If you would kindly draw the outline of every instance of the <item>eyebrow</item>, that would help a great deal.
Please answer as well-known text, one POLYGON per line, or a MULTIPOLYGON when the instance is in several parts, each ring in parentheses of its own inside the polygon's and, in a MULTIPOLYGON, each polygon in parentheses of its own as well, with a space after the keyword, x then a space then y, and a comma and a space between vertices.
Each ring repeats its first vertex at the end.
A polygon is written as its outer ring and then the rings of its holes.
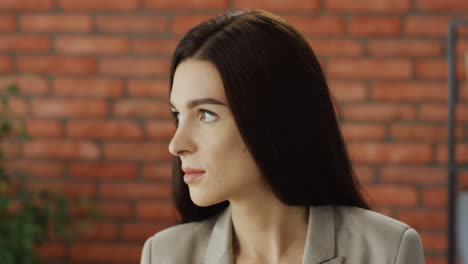
MULTIPOLYGON (((225 106, 227 105, 215 99, 211 98, 199 98, 201 99, 196 99, 192 100, 187 103, 187 106, 189 109, 195 107, 199 105, 208 104, 221 105, 225 106)), ((176 108, 170 101, 170 104, 171 108, 177 109, 176 108)))

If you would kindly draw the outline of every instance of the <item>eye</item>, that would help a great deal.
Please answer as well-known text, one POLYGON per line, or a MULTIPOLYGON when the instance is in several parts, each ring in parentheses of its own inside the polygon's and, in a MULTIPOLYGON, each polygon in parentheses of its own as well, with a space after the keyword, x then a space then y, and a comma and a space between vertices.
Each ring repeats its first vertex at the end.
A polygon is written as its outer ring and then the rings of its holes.
POLYGON ((174 120, 176 124, 177 127, 179 123, 179 116, 178 118, 179 112, 171 112, 174 120))
POLYGON ((200 109, 200 113, 204 114, 202 115, 204 116, 202 121, 206 121, 206 123, 209 123, 214 121, 216 117, 216 116, 217 115, 212 112, 204 109, 200 109), (208 118, 205 116, 212 116, 208 118), (205 120, 208 119, 208 121, 205 120))
MULTIPOLYGON (((204 109, 200 109, 199 112, 200 114, 201 112, 202 116, 201 120, 207 123, 213 122, 216 118, 217 116, 216 114, 210 111, 204 109)), ((175 111, 173 112, 171 112, 174 120, 176 124, 176 126, 178 126, 180 117, 179 116, 180 113, 175 111)))

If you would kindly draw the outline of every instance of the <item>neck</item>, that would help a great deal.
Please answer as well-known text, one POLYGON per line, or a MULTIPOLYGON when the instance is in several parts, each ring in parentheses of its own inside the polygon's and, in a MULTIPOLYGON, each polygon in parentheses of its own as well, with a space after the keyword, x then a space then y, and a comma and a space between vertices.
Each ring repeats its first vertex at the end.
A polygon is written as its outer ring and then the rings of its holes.
POLYGON ((302 257, 304 250, 307 234, 309 212, 309 208, 305 206, 293 206, 287 205, 278 200, 271 192, 256 192, 254 198, 251 197, 240 200, 230 200, 231 214, 233 226, 233 244, 234 256, 238 258, 254 259, 274 263, 291 256, 298 256, 302 257))

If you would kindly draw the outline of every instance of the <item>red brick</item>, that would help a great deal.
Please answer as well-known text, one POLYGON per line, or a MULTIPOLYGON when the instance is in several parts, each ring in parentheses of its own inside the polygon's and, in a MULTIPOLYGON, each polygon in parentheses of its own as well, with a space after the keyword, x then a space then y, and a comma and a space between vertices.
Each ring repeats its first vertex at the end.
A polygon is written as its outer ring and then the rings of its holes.
POLYGON ((108 111, 108 103, 103 100, 95 99, 50 99, 46 98, 46 99, 37 98, 32 100, 32 111, 35 116, 48 117, 101 117, 107 115, 108 111))
POLYGON ((414 57, 427 56, 441 56, 443 53, 443 47, 442 42, 433 40, 429 41, 423 40, 370 40, 368 44, 369 53, 373 56, 399 56, 403 57, 410 56, 414 57))
MULTIPOLYGON (((446 220, 447 216, 445 210, 416 210, 402 210, 398 212, 396 218, 406 223, 414 228, 436 231, 434 230, 443 230, 447 227, 446 220)), ((398 192, 395 196, 395 198, 399 196, 398 192)))
POLYGON ((228 8, 228 0, 205 0, 201 1, 197 0, 180 0, 176 1, 168 0, 145 0, 146 8, 150 9, 161 10, 170 10, 185 9, 196 10, 201 9, 199 10, 216 9, 224 9, 228 8))
MULTIPOLYGON (((54 179, 46 181, 45 180, 37 181, 27 181, 27 188, 36 191, 44 190, 46 189, 54 192, 58 192, 63 194, 67 197, 76 197, 74 198, 83 197, 89 197, 95 195, 96 191, 95 186, 90 183, 82 183, 72 182, 61 180, 54 179)), ((71 200, 68 204, 70 207, 77 203, 71 200)))
POLYGON ((143 33, 157 33, 166 32, 168 25, 168 19, 164 17, 153 16, 133 15, 134 16, 126 15, 107 15, 105 16, 98 16, 96 19, 97 28, 101 31, 106 32, 120 32, 143 33))
POLYGON ((71 248, 71 260, 77 262, 93 262, 130 263, 137 263, 141 256, 142 245, 136 245, 123 244, 120 242, 108 242, 104 243, 94 242, 89 242, 83 243, 79 242, 74 244, 71 248))
POLYGON ((84 37, 80 36, 63 36, 57 38, 56 43, 56 48, 58 52, 70 54, 123 54, 128 52, 129 48, 129 43, 127 38, 119 37, 95 36, 88 36, 84 37))
POLYGON ((427 256, 426 254, 425 259, 425 264, 447 264, 447 257, 443 256, 427 256))
MULTIPOLYGON (((421 104, 419 110, 421 120, 434 121, 447 121, 447 116, 448 106, 445 104, 421 104)), ((455 106, 455 121, 468 121, 468 104, 459 104, 455 106)))
POLYGON ((348 145, 351 158, 356 162, 379 162, 386 163, 409 164, 422 164, 427 163, 432 160, 433 150, 431 145, 427 143, 352 143, 348 145))
POLYGON ((345 25, 343 20, 341 17, 335 16, 326 15, 320 16, 297 16, 287 15, 289 16, 284 16, 285 20, 298 30, 302 34, 306 36, 312 36, 314 37, 319 36, 323 36, 340 35, 344 34, 345 30, 345 25))
POLYGON ((331 40, 323 39, 308 39, 307 41, 312 48, 315 53, 320 56, 361 56, 363 53, 363 48, 362 44, 355 40, 345 39, 339 40, 335 39, 331 40))
POLYGON ((172 177, 172 163, 158 163, 160 164, 150 165, 145 165, 143 168, 143 177, 146 179, 151 179, 169 181, 172 177))
POLYGON ((0 32, 14 32, 16 29, 16 20, 15 16, 9 15, 0 15, 0 32))
POLYGON ((432 184, 439 185, 445 183, 446 174, 446 170, 440 167, 416 166, 407 167, 405 166, 385 166, 387 165, 381 167, 380 173, 380 177, 383 181, 391 183, 412 183, 424 185, 427 184, 432 184))
POLYGON ((240 10, 247 8, 251 10, 258 9, 273 11, 315 11, 320 8, 320 4, 319 0, 309 0, 307 1, 299 0, 283 1, 269 0, 234 0, 233 4, 235 9, 240 10))
POLYGON ((53 83, 53 89, 55 94, 60 95, 70 96, 99 97, 119 97, 123 96, 124 92, 124 84, 122 80, 116 79, 94 78, 56 78, 53 83))
POLYGON ((83 138, 106 139, 141 139, 143 136, 143 132, 137 123, 127 120, 123 121, 117 120, 72 120, 74 121, 69 121, 66 127, 66 133, 69 137, 76 138, 83 138))
POLYGON ((445 187, 431 187, 433 188, 426 187, 423 191, 423 202, 426 208, 427 207, 446 208, 447 206, 447 188, 445 187))
POLYGON ((135 179, 138 175, 138 168, 135 164, 125 163, 95 162, 91 163, 87 162, 74 162, 69 165, 69 172, 70 176, 75 178, 90 179, 94 178, 97 179, 135 179))
POLYGON ((383 140, 386 135, 385 126, 378 124, 373 124, 351 123, 343 123, 342 126, 342 132, 345 137, 346 141, 357 140, 383 140))
POLYGON ((458 93, 457 97, 463 100, 467 100, 468 102, 468 84, 464 84, 459 82, 458 85, 458 93))
POLYGON ((24 155, 27 157, 54 158, 65 159, 72 159, 76 158, 85 159, 98 159, 101 155, 100 150, 96 144, 86 141, 78 141, 56 140, 35 140, 30 142, 25 142, 23 147, 24 155))
MULTIPOLYGON (((455 157, 455 162, 458 163, 467 163, 468 161, 468 143, 459 143, 455 145, 454 153, 455 157)), ((441 162, 446 163, 448 159, 448 153, 447 146, 448 145, 444 144, 442 145, 438 145, 437 150, 437 161, 441 162)))
POLYGON ((400 35, 401 29, 401 22, 399 17, 389 17, 367 16, 354 16, 350 18, 348 23, 349 29, 350 34, 356 36, 396 36, 400 35))
POLYGON ((152 101, 141 99, 131 99, 125 100, 121 99, 123 100, 116 101, 114 105, 113 112, 116 116, 131 117, 169 117, 170 113, 170 109, 167 102, 156 101, 152 101))
POLYGON ((458 178, 461 190, 468 190, 468 172, 464 171, 466 172, 459 172, 458 174, 458 178))
POLYGON ((45 242, 45 243, 38 246, 37 248, 39 256, 43 258, 61 258, 66 256, 66 245, 62 244, 55 243, 49 242, 45 242))
POLYGON ((178 43, 177 39, 163 39, 143 38, 135 39, 132 43, 132 49, 134 53, 141 54, 162 55, 169 56, 173 54, 178 43))
POLYGON ((18 158, 20 153, 21 153, 21 146, 19 141, 18 140, 14 141, 12 140, 8 140, 10 141, 6 141, 0 142, 0 148, 2 151, 3 156, 8 159, 18 158))
POLYGON ((328 82, 329 88, 333 98, 339 101, 348 101, 363 100, 367 97, 367 93, 365 85, 361 82, 355 81, 338 81, 332 80, 328 82))
POLYGON ((460 39, 458 39, 456 45, 456 55, 457 55, 463 58, 463 57, 467 55, 464 54, 468 53, 468 40, 460 39))
POLYGON ((412 187, 401 186, 385 185, 364 185, 365 192, 368 193, 368 201, 372 204, 383 206, 415 206, 418 202, 418 194, 416 188, 412 187))
POLYGON ((378 82, 371 85, 371 98, 379 100, 388 100, 401 102, 402 101, 429 101, 431 100, 446 101, 447 98, 446 83, 436 82, 423 82, 419 81, 415 82, 413 81, 411 82, 378 82))
POLYGON ((355 174, 360 183, 368 183, 372 182, 375 178, 375 171, 372 167, 368 166, 360 165, 356 165, 358 166, 354 166, 354 168, 355 174))
POLYGON ((0 73, 8 73, 13 72, 14 65, 13 62, 12 58, 8 56, 0 56, 0 73))
POLYGON ((134 80, 130 80, 128 84, 128 95, 136 97, 162 97, 169 98, 169 82, 166 80, 145 80, 138 79, 134 80))
POLYGON ((450 20, 448 17, 444 17, 436 16, 435 17, 429 16, 409 16, 404 23, 405 33, 409 35, 424 36, 443 36, 445 37, 448 33, 448 27, 450 20))
MULTIPOLYGON (((400 124, 396 123, 391 125, 390 129, 392 138, 399 140, 425 141, 445 141, 447 138, 447 129, 446 125, 437 125, 421 123, 422 124, 400 124)), ((461 127, 456 129, 456 138, 461 139, 462 133, 461 127)))
POLYGON ((77 235, 77 239, 92 239, 92 241, 103 240, 110 240, 114 241, 117 239, 119 231, 118 228, 117 223, 110 223, 94 221, 89 223, 86 227, 82 228, 77 228, 73 229, 77 235))
POLYGON ((63 177, 64 173, 64 164, 60 162, 43 161, 23 160, 10 160, 6 165, 5 163, 5 168, 9 170, 15 170, 22 171, 34 177, 47 178, 59 178, 63 177))
POLYGON ((468 11, 468 2, 463 0, 417 0, 416 3, 416 7, 419 9, 426 11, 457 11, 459 12, 463 10, 468 11))
POLYGON ((131 205, 129 201, 103 201, 96 204, 96 206, 97 210, 102 213, 105 217, 108 217, 114 219, 127 219, 134 215, 134 211, 133 206, 131 205))
POLYGON ((63 127, 60 121, 51 119, 31 119, 26 121, 26 125, 28 132, 33 138, 40 137, 61 137, 63 134, 63 127))
POLYGON ((413 71, 411 62, 407 59, 387 59, 367 58, 365 59, 330 59, 328 66, 325 70, 331 77, 344 78, 353 78, 361 80, 364 79, 376 78, 389 79, 406 79, 412 76, 413 71))
POLYGON ((91 0, 82 0, 78 1, 72 0, 58 0, 60 7, 67 11, 101 11, 105 10, 128 11, 133 11, 140 8, 140 0, 121 0, 117 1, 111 0, 101 0, 97 1, 91 0))
POLYGON ((141 241, 146 239, 158 232, 175 225, 171 222, 163 222, 161 223, 124 223, 122 230, 122 235, 123 239, 128 240, 132 240, 141 241))
MULTIPOLYGON (((445 59, 425 59, 416 62, 416 73, 419 78, 429 80, 446 80, 448 75, 448 68, 447 63, 445 59)), ((457 68, 456 77, 460 80, 464 80, 465 76, 465 69, 463 64, 460 60, 457 64, 457 68)))
POLYGON ((0 11, 41 11, 52 10, 54 7, 54 0, 19 0, 21 1, 15 0, 4 0, 0 1, 0 11))
POLYGON ((169 73, 169 62, 165 60, 158 59, 138 58, 105 58, 101 60, 99 67, 100 73, 108 75, 127 76, 143 76, 166 75, 169 73))
POLYGON ((217 14, 194 14, 192 15, 178 15, 174 17, 170 26, 170 31, 176 35, 180 35, 184 34, 191 28, 199 24, 212 18, 217 16, 217 14))
POLYGON ((8 113, 9 116, 14 117, 26 117, 26 115, 30 112, 29 107, 30 109, 28 101, 25 100, 27 99, 22 97, 16 96, 9 96, 8 101, 8 109, 4 111, 6 112, 4 113, 8 113))
POLYGON ((175 123, 172 121, 166 120, 168 121, 151 121, 147 122, 146 129, 148 137, 152 139, 161 140, 167 140, 172 138, 175 132, 176 128, 175 123))
POLYGON ((399 120, 411 120, 415 119, 416 115, 416 110, 414 106, 410 105, 403 104, 375 103, 360 103, 358 104, 353 104, 345 105, 342 109, 343 116, 347 120, 361 120, 376 121, 399 120))
POLYGON ((19 57, 18 62, 18 67, 21 72, 36 73, 63 74, 81 75, 95 73, 96 69, 96 62, 95 58, 87 57, 64 56, 48 55, 44 55, 40 56, 23 56, 19 57))
POLYGON ((169 183, 149 183, 151 182, 139 183, 128 182, 120 183, 106 182, 106 184, 100 185, 99 192, 101 197, 116 199, 143 199, 160 198, 168 200, 171 198, 171 188, 169 183))
POLYGON ((13 35, 9 36, 0 36, 0 52, 36 52, 40 51, 45 52, 49 51, 51 48, 51 41, 49 37, 39 36, 24 36, 13 35))
POLYGON ((419 232, 419 233, 422 243, 424 250, 429 251, 433 251, 444 252, 447 248, 447 237, 445 233, 439 233, 441 232, 435 233, 423 232, 419 232))
POLYGON ((411 8, 411 4, 410 0, 379 0, 381 1, 365 0, 344 1, 338 0, 325 0, 324 5, 325 9, 332 11, 345 12, 367 12, 365 11, 374 12, 406 12, 411 8))
POLYGON ((25 13, 20 19, 20 23, 22 31, 31 32, 89 32, 92 30, 93 26, 92 20, 90 16, 84 15, 75 15, 71 14, 63 15, 40 15, 36 14, 30 15, 25 13))
POLYGON ((137 202, 136 212, 137 218, 147 220, 168 220, 173 221, 176 217, 176 210, 172 203, 166 202, 137 202))
POLYGON ((0 78, 0 87, 4 87, 11 84, 17 84, 19 90, 19 94, 24 95, 35 95, 44 94, 48 92, 48 84, 47 80, 43 77, 35 75, 11 75, 0 78))
POLYGON ((104 154, 106 159, 115 160, 124 160, 141 161, 145 161, 170 160, 172 157, 168 150, 167 143, 161 144, 145 142, 136 142, 134 143, 106 143, 104 146, 104 154))

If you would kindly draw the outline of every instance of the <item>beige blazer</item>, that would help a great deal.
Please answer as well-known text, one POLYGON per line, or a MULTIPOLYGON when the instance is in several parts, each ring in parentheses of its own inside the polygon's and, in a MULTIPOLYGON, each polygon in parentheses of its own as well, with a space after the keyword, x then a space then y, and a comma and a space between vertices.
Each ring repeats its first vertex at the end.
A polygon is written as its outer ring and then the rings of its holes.
MULTIPOLYGON (((416 231, 404 223, 376 212, 355 207, 326 205, 328 206, 310 206, 307 236, 302 264, 424 264, 423 251, 419 235, 416 231)), ((159 232, 147 239, 143 247, 140 264, 233 264, 233 259, 231 243, 232 239, 232 229, 230 207, 228 206, 224 211, 207 220, 177 225, 159 232)))

